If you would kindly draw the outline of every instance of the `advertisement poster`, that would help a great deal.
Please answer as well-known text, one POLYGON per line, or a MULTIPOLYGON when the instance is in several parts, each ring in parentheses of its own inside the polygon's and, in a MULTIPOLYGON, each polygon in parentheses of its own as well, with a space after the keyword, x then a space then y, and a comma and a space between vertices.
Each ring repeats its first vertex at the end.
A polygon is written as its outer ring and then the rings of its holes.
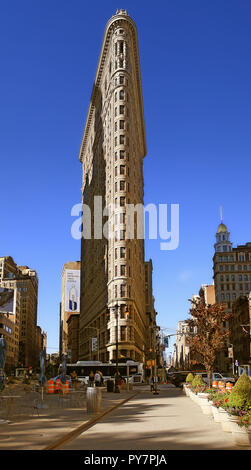
POLYGON ((68 312, 80 312, 80 271, 78 270, 66 270, 65 277, 65 311, 68 312))

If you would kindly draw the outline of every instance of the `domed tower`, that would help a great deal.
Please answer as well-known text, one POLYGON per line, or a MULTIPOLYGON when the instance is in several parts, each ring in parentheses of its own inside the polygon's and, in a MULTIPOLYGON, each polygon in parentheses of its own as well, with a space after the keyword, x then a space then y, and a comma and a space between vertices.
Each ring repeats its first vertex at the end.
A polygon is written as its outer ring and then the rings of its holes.
POLYGON ((232 251, 232 244, 229 238, 230 238, 230 233, 227 228, 227 226, 223 223, 222 218, 222 214, 221 216, 221 222, 218 227, 216 235, 216 242, 214 246, 216 252, 228 252, 232 251))

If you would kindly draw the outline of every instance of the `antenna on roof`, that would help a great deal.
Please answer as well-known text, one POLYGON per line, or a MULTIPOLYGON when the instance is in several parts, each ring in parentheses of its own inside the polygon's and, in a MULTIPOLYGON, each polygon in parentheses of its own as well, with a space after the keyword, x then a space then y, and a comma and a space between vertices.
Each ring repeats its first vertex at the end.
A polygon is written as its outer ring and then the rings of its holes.
POLYGON ((221 224, 223 220, 223 213, 222 206, 220 206, 220 212, 221 224))

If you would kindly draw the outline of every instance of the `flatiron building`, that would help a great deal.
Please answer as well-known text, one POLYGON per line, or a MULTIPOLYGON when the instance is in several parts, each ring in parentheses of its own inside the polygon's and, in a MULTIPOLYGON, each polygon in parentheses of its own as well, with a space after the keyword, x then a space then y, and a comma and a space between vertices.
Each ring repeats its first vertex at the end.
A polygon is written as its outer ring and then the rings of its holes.
POLYGON ((82 203, 90 209, 91 218, 88 219, 88 211, 83 211, 83 235, 81 245, 81 291, 79 325, 79 359, 110 361, 116 357, 116 339, 119 345, 119 357, 145 362, 147 329, 145 288, 144 238, 137 239, 137 217, 133 218, 134 237, 128 238, 126 233, 127 225, 126 204, 144 204, 143 159, 146 154, 146 143, 138 43, 136 25, 125 10, 119 10, 108 22, 106 26, 82 140, 79 156, 82 167, 82 203), (107 226, 114 237, 108 237, 99 231, 107 226), (92 337, 98 338, 98 347, 92 348, 92 337), (91 235, 86 228, 87 219, 91 221, 91 235), (112 204, 116 207, 113 211, 103 212, 112 204), (100 207, 103 215, 99 218, 100 207))

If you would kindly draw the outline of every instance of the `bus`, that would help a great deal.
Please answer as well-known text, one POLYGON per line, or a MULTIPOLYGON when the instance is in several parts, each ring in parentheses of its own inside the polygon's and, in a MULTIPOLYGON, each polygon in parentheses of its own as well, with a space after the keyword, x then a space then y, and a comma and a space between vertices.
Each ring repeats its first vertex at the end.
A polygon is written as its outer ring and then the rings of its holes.
MULTIPOLYGON (((105 382, 109 379, 113 379, 116 372, 116 363, 103 363, 99 361, 79 361, 74 364, 67 364, 66 373, 69 375, 75 371, 77 375, 78 380, 88 385, 89 375, 92 370, 95 375, 96 370, 101 371, 105 382)), ((143 383, 143 363, 135 362, 130 360, 124 363, 118 363, 118 370, 122 378, 125 379, 129 376, 129 383, 143 383)))

